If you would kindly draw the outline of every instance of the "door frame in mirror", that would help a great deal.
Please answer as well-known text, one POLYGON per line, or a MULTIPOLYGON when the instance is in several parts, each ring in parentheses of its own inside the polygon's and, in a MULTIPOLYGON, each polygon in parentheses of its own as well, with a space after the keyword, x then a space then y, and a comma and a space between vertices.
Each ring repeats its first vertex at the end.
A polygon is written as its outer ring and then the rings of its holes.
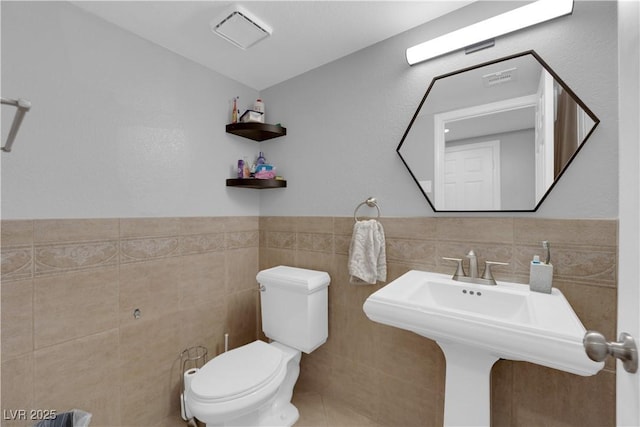
POLYGON ((534 94, 520 97, 507 99, 487 104, 474 106, 446 112, 434 114, 434 174, 435 206, 441 206, 444 199, 444 178, 445 172, 444 168, 445 144, 445 130, 447 122, 469 119, 494 114, 525 108, 535 107, 537 100, 534 94))

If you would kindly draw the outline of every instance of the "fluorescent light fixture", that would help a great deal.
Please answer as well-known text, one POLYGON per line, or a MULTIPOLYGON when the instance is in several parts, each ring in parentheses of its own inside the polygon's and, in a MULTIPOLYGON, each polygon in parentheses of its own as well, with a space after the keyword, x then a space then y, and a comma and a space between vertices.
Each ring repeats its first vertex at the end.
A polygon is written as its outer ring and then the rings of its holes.
POLYGON ((572 13, 573 7, 573 0, 539 0, 510 11, 471 25, 406 49, 407 62, 411 65, 437 57, 444 54, 492 39, 496 37, 538 24, 552 19, 572 13))
POLYGON ((211 21, 210 26, 213 32, 241 49, 246 49, 267 37, 271 35, 272 29, 244 8, 238 5, 235 5, 230 8, 218 19, 211 21))

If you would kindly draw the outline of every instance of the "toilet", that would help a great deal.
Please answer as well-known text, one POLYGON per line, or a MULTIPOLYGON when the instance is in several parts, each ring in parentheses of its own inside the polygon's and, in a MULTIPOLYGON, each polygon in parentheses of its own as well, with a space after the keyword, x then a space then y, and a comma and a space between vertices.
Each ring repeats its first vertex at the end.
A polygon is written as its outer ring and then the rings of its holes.
POLYGON ((291 402, 293 391, 300 369, 301 352, 310 353, 326 342, 328 335, 328 289, 330 278, 327 272, 284 266, 278 266, 258 272, 257 277, 261 292, 262 328, 270 343, 258 340, 221 354, 208 362, 199 370, 193 370, 185 385, 184 398, 185 408, 184 415, 188 418, 194 417, 209 426, 291 426, 299 419, 299 412, 291 402))

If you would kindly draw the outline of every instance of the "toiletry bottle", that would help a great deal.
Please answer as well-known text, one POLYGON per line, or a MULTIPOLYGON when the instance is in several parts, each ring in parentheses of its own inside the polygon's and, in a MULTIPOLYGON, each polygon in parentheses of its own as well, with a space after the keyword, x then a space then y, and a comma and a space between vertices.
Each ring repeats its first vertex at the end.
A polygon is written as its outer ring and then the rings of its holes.
POLYGON ((256 162, 257 165, 261 165, 266 163, 266 159, 265 158, 263 152, 259 152, 259 155, 256 162))
POLYGON ((240 159, 237 164, 237 178, 243 178, 244 176, 244 160, 240 159))
POLYGON ((234 97, 233 100, 232 119, 232 123, 237 123, 238 119, 238 115, 237 102, 238 97, 234 97))
POLYGON ((263 102, 261 99, 257 99, 254 104, 253 106, 253 110, 262 113, 259 118, 258 120, 262 123, 266 122, 265 121, 265 107, 263 102))
POLYGON ((248 160, 245 158, 244 157, 243 164, 243 178, 250 178, 250 166, 248 160))
POLYGON ((543 247, 546 251, 546 257, 544 262, 541 262, 538 255, 534 256, 530 266, 530 279, 529 283, 531 291, 546 293, 551 293, 552 289, 553 271, 553 266, 550 262, 550 253, 548 241, 543 241, 543 247))
POLYGON ((261 99, 257 99, 254 104, 253 109, 255 111, 263 113, 264 116, 265 110, 265 109, 263 101, 261 99))

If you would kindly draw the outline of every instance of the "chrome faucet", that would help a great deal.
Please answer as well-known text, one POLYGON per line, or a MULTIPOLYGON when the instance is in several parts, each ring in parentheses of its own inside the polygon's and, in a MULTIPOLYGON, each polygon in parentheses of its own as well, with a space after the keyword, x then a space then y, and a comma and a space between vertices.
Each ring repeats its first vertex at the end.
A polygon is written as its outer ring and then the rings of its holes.
POLYGON ((473 250, 470 250, 465 257, 469 259, 469 277, 472 278, 477 278, 478 276, 478 271, 477 256, 473 250))
POLYGON ((453 280, 469 283, 488 285, 498 285, 492 275, 491 267, 495 265, 505 266, 509 263, 490 261, 485 261, 485 267, 481 278, 478 274, 478 261, 476 253, 472 250, 470 250, 465 257, 469 259, 469 276, 465 273, 462 259, 456 258, 443 257, 444 260, 454 261, 458 263, 456 271, 452 277, 453 280))

